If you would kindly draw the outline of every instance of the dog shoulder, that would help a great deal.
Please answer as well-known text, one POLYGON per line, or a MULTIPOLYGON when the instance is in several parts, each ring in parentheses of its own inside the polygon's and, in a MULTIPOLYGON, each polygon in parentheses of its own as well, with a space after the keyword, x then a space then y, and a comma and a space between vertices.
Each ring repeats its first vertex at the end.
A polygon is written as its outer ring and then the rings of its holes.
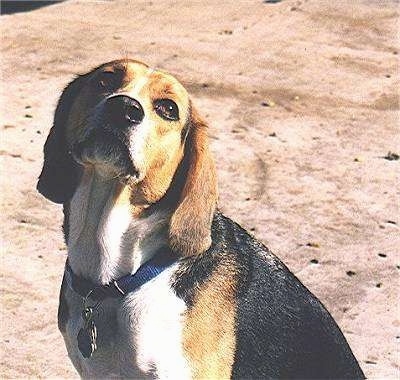
POLYGON ((187 358, 195 378, 199 376, 218 378, 239 378, 275 376, 311 378, 325 373, 327 377, 362 377, 359 367, 342 333, 326 309, 310 291, 290 272, 288 268, 261 243, 251 236, 240 226, 221 214, 217 213, 212 224, 212 247, 202 255, 188 259, 176 271, 172 284, 174 291, 186 304, 183 332, 184 353, 187 358))
POLYGON ((234 294, 235 314, 235 351, 231 374, 233 378, 261 378, 265 377, 308 378, 324 377, 329 378, 363 378, 362 372, 345 338, 334 320, 324 306, 268 248, 251 236, 237 224, 224 217, 225 222, 231 229, 230 243, 233 248, 238 275, 234 294))

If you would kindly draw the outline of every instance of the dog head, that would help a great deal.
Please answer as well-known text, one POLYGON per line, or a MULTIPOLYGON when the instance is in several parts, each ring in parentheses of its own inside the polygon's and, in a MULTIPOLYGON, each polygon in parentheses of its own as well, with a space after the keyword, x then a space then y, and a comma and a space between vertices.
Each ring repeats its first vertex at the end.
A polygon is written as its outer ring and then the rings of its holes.
POLYGON ((212 217, 215 210, 217 194, 214 163, 209 150, 206 125, 194 110, 186 90, 173 76, 150 68, 145 64, 131 60, 121 60, 104 64, 90 72, 80 76, 67 86, 60 98, 55 112, 54 123, 44 146, 44 163, 37 187, 45 197, 56 203, 69 203, 80 181, 82 173, 88 167, 94 168, 98 174, 106 179, 116 179, 130 188, 132 204, 150 206, 163 201, 172 208, 169 233, 171 247, 179 254, 190 255, 206 250, 211 244, 210 234, 212 217), (171 201, 165 202, 167 194, 171 201))

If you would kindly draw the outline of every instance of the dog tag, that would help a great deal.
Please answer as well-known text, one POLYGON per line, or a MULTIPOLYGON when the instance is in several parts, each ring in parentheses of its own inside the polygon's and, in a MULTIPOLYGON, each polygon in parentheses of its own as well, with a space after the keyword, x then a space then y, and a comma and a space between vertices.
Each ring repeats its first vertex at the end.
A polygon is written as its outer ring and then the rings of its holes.
POLYGON ((97 336, 97 329, 95 323, 93 319, 93 310, 90 308, 85 308, 82 313, 82 317, 85 323, 84 327, 80 329, 77 338, 78 343, 78 347, 81 353, 84 358, 90 358, 97 348, 96 342, 97 336))

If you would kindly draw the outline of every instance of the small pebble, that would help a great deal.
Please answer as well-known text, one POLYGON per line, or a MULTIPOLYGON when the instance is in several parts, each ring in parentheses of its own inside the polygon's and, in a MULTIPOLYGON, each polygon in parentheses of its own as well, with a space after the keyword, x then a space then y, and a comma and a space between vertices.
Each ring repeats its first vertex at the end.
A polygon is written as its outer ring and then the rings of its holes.
POLYGON ((320 248, 320 244, 316 242, 308 242, 306 245, 306 246, 316 248, 320 248))
POLYGON ((28 114, 25 114, 25 118, 32 118, 32 115, 28 114))
POLYGON ((382 287, 382 283, 377 283, 376 286, 377 288, 381 288, 382 287))
POLYGON ((311 261, 310 259, 310 263, 314 264, 318 264, 320 262, 316 259, 312 259, 311 261))
POLYGON ((382 253, 378 253, 378 256, 384 258, 388 257, 387 256, 386 254, 382 253))
POLYGON ((356 272, 350 270, 346 272, 347 275, 351 277, 357 274, 356 273, 356 272))
POLYGON ((261 106, 266 107, 273 107, 275 106, 275 102, 271 100, 272 101, 265 101, 261 102, 261 106))

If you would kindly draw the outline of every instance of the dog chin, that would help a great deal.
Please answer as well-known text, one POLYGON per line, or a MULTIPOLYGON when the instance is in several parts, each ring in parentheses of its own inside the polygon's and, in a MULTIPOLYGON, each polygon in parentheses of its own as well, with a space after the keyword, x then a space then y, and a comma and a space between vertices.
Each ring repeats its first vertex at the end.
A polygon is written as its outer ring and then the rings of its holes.
POLYGON ((76 162, 83 166, 93 166, 97 173, 104 178, 109 179, 115 178, 120 180, 125 183, 137 183, 140 179, 140 174, 133 163, 128 149, 123 142, 114 136, 106 136, 102 134, 93 133, 84 140, 76 144, 72 150, 72 155, 76 162))

